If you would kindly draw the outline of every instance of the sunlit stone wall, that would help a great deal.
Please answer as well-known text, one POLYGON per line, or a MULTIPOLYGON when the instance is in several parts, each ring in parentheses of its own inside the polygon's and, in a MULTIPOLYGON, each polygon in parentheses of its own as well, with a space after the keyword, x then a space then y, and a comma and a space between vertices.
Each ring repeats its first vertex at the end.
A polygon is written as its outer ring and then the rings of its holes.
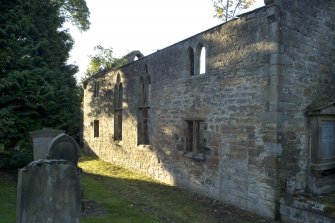
POLYGON ((335 57, 334 50, 334 5, 320 1, 318 7, 309 0, 303 8, 297 3, 282 1, 268 1, 266 6, 243 15, 236 19, 203 32, 126 65, 117 70, 113 69, 101 72, 85 83, 84 112, 84 132, 85 148, 93 152, 103 159, 150 175, 163 182, 179 186, 254 212, 267 217, 277 217, 279 210, 279 199, 285 194, 298 194, 308 191, 307 182, 309 159, 309 131, 305 111, 307 106, 320 97, 335 95, 334 66, 335 57), (151 82, 148 95, 148 125, 149 145, 139 145, 139 130, 142 126, 141 87, 140 78, 149 75, 151 82), (114 87, 117 81, 118 74, 123 87, 122 126, 122 141, 114 141, 114 87), (198 134, 203 150, 194 153, 186 151, 190 131, 188 125, 190 121, 202 122, 198 134), (206 70, 204 74, 197 74, 199 51, 199 46, 204 46, 206 54, 206 70), (189 51, 191 47, 194 52, 194 75, 190 75, 191 63, 189 51), (99 120, 99 137, 94 138, 93 120, 99 120), (94 82, 99 82, 99 97, 93 97, 94 82))

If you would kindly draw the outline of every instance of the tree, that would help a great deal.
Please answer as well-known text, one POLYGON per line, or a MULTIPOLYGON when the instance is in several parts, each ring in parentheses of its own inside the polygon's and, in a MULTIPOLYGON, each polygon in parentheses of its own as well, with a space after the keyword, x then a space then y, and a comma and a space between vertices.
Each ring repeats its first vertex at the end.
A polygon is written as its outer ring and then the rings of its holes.
POLYGON ((63 12, 66 2, 51 0, 0 0, 0 127, 0 143, 5 145, 6 149, 11 149, 29 139, 29 131, 40 129, 44 127, 52 127, 58 129, 63 129, 73 136, 78 134, 80 127, 80 98, 74 75, 78 70, 76 66, 68 65, 69 52, 73 45, 73 41, 67 30, 61 30, 63 23, 74 14, 73 21, 78 21, 79 28, 83 30, 89 27, 88 17, 89 13, 84 14, 82 18, 76 12, 74 3, 71 11, 66 17, 63 12))
POLYGON ((89 65, 86 70, 85 75, 82 79, 83 82, 85 80, 96 73, 101 70, 114 67, 116 68, 121 66, 125 64, 127 59, 123 58, 118 58, 113 56, 113 49, 111 48, 105 48, 100 45, 98 45, 94 47, 94 50, 98 52, 96 54, 92 56, 93 55, 90 56, 91 60, 89 65))
POLYGON ((212 0, 214 9, 215 9, 215 13, 214 17, 221 19, 225 22, 233 18, 238 14, 242 11, 241 10, 247 9, 253 5, 255 1, 256 0, 212 0))
POLYGON ((58 6, 60 10, 60 15, 70 21, 70 22, 81 30, 85 31, 89 29, 90 23, 88 19, 90 15, 90 13, 85 0, 51 0, 51 2, 53 2, 58 5, 58 6))

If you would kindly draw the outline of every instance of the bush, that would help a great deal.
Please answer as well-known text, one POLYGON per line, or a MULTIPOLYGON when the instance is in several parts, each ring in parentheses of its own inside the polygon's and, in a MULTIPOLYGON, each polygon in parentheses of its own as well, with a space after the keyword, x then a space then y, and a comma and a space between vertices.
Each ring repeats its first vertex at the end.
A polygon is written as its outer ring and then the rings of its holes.
POLYGON ((32 147, 30 144, 26 143, 27 144, 23 144, 19 147, 15 149, 10 153, 9 157, 4 159, 0 161, 0 168, 5 169, 13 169, 22 168, 34 160, 33 159, 32 147))

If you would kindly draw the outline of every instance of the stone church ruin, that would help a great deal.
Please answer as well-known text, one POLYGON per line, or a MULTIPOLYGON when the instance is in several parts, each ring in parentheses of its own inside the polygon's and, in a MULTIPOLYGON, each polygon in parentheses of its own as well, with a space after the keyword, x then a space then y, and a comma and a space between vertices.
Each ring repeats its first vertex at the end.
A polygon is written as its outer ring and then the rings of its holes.
POLYGON ((185 188, 212 198, 220 200, 266 217, 297 222, 335 222, 335 204, 324 199, 335 193, 335 1, 317 0, 273 0, 265 2, 265 6, 242 15, 235 19, 205 31, 147 56, 135 51, 127 56, 128 63, 118 69, 103 70, 84 82, 84 134, 85 148, 93 152, 102 159, 145 173, 163 182, 185 188))

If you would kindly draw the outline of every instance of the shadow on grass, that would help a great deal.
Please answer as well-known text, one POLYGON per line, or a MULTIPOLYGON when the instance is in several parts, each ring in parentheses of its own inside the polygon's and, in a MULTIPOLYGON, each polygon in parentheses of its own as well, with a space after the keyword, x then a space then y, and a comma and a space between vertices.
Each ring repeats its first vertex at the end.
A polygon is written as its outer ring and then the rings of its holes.
MULTIPOLYGON (((82 182, 84 189, 84 199, 85 209, 89 208, 89 215, 82 216, 80 222, 85 223, 156 223, 160 222, 165 223, 218 223, 222 222, 227 223, 232 222, 236 223, 243 222, 273 222, 261 218, 255 215, 217 201, 209 199, 176 187, 162 184, 152 179, 141 174, 132 172, 120 167, 98 160, 93 157, 82 157, 79 165, 83 169, 82 182)), ((16 188, 17 178, 16 174, 5 173, 0 171, 0 209, 1 223, 10 223, 15 222, 16 194, 16 188)))
POLYGON ((11 223, 15 222, 16 210, 16 182, 17 180, 16 175, 13 176, 0 170, 0 222, 3 223, 11 223))
POLYGON ((94 200, 102 204, 105 208, 107 215, 119 214, 128 219, 118 220, 114 218, 113 222, 147 222, 188 223, 197 222, 201 223, 240 222, 274 222, 259 217, 255 215, 223 203, 200 196, 182 189, 160 183, 150 178, 114 165, 106 162, 84 157, 79 166, 84 169, 83 179, 85 199, 94 200), (140 221, 135 220, 139 218, 147 218, 140 221), (123 216, 124 212, 126 216, 123 216))

